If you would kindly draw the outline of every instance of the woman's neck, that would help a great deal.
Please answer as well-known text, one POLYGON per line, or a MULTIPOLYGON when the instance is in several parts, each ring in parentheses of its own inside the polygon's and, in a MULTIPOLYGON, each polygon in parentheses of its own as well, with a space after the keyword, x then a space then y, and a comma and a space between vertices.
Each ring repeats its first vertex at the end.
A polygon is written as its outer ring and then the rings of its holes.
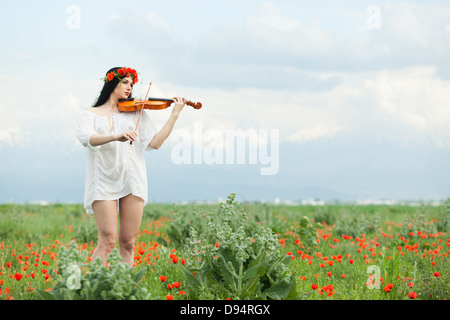
POLYGON ((117 109, 118 105, 118 100, 120 100, 116 97, 112 95, 110 97, 105 104, 107 106, 111 108, 111 110, 117 109))

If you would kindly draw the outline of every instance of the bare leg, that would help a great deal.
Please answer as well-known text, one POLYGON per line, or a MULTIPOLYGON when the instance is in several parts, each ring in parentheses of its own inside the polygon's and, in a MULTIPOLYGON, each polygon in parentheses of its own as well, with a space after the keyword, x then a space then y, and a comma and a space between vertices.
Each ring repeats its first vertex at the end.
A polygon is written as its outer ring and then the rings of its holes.
POLYGON ((119 213, 120 221, 119 240, 120 254, 124 262, 128 264, 131 268, 133 266, 134 254, 134 247, 137 235, 140 229, 143 212, 144 202, 142 198, 129 194, 119 200, 119 213))
POLYGON ((104 200, 100 201, 96 200, 92 205, 97 225, 98 233, 98 243, 96 248, 92 256, 92 262, 98 257, 100 257, 104 266, 106 263, 106 259, 108 255, 115 246, 117 234, 117 220, 118 213, 116 200, 104 200))

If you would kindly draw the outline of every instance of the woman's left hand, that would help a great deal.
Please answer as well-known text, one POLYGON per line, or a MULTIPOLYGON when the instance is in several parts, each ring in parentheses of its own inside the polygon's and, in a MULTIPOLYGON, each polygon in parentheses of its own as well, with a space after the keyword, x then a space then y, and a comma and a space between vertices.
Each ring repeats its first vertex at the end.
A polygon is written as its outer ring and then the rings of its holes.
POLYGON ((174 107, 172 113, 174 113, 177 115, 181 112, 185 105, 187 101, 185 98, 181 97, 175 97, 174 99, 173 97, 174 104, 175 102, 174 107))

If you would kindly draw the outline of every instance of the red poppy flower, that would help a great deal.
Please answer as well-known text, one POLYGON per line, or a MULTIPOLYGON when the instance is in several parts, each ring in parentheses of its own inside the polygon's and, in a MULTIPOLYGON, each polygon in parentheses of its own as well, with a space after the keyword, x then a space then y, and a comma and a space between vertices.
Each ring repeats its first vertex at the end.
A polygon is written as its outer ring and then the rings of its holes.
POLYGON ((163 282, 167 280, 167 277, 165 276, 160 276, 161 283, 162 282, 163 282))
POLYGON ((166 300, 173 300, 173 295, 166 295, 166 300))
POLYGON ((120 76, 124 76, 125 74, 125 70, 122 68, 121 68, 117 70, 117 72, 119 75, 120 76))
POLYGON ((172 285, 176 288, 179 288, 181 284, 180 282, 176 282, 172 285))
POLYGON ((114 74, 115 73, 111 72, 107 74, 107 77, 109 81, 113 80, 114 76, 114 74))
POLYGON ((436 277, 441 277, 440 273, 439 272, 435 272, 434 275, 436 277))
POLYGON ((416 299, 417 297, 417 293, 413 292, 410 292, 408 295, 410 299, 416 299))
POLYGON ((23 275, 19 273, 15 273, 14 278, 18 281, 22 279, 23 275))
POLYGON ((349 259, 349 263, 352 264, 354 263, 354 259, 349 259))
POLYGON ((316 290, 318 287, 318 285, 316 284, 312 284, 311 286, 313 290, 316 290))

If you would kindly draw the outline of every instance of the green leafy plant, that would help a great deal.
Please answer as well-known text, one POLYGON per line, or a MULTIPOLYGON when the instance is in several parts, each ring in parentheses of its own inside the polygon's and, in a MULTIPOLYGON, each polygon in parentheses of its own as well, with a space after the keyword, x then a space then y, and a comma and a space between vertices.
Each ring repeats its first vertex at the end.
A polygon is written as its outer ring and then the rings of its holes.
POLYGON ((379 216, 370 216, 366 214, 358 214, 354 212, 350 215, 344 216, 336 221, 335 228, 335 232, 340 236, 344 235, 348 235, 353 237, 357 237, 361 234, 370 234, 374 232, 377 228, 379 223, 379 216))
POLYGON ((450 198, 448 198, 443 205, 440 211, 437 224, 437 230, 440 232, 449 232, 450 230, 450 198))
MULTIPOLYGON (((437 233, 437 227, 436 223, 427 216, 426 211, 426 207, 422 204, 416 211, 412 217, 406 217, 402 223, 402 227, 400 231, 403 236, 407 237, 410 232, 417 234, 417 230, 423 232, 427 234, 432 233, 437 233)), ((445 206, 441 212, 445 212, 445 206)), ((442 219, 441 223, 446 220, 442 219)))
POLYGON ((99 257, 91 264, 87 263, 86 260, 88 253, 86 250, 79 250, 75 241, 70 241, 68 248, 61 246, 58 256, 58 261, 57 270, 51 269, 50 273, 57 282, 51 291, 47 291, 37 290, 37 295, 39 299, 48 300, 136 300, 149 299, 150 295, 145 288, 139 287, 139 284, 146 269, 142 268, 137 272, 121 261, 118 249, 114 248, 107 258, 107 266, 102 265, 99 257))
POLYGON ((321 224, 313 221, 306 216, 303 216, 299 221, 295 228, 293 228, 297 235, 300 240, 307 249, 313 249, 311 248, 318 243, 316 243, 317 235, 317 229, 319 229, 323 226, 321 224))
POLYGON ((167 233, 172 243, 176 246, 183 246, 186 244, 186 240, 189 236, 190 228, 191 226, 200 232, 204 234, 207 232, 204 221, 205 216, 197 205, 193 205, 193 207, 185 208, 187 207, 182 207, 176 208, 171 216, 171 222, 169 227, 167 233))
POLYGON ((284 299, 295 295, 294 278, 289 269, 290 257, 283 253, 276 235, 270 228, 261 226, 250 221, 246 213, 239 210, 238 204, 235 200, 235 194, 231 194, 225 203, 221 204, 221 209, 218 213, 222 218, 222 223, 214 223, 220 220, 210 216, 206 217, 208 229, 216 236, 213 241, 207 240, 191 226, 190 236, 184 250, 191 258, 186 260, 186 277, 190 289, 189 293, 191 298, 196 299, 230 298, 235 299, 284 299))
POLYGON ((74 238, 75 239, 76 239, 78 243, 88 243, 93 240, 91 239, 96 239, 97 237, 97 227, 94 220, 92 219, 88 219, 87 218, 86 223, 78 225, 75 231, 74 238))
POLYGON ((396 253, 394 248, 392 251, 392 255, 386 257, 388 254, 388 252, 380 252, 382 257, 381 265, 382 267, 383 281, 383 285, 392 284, 393 286, 389 296, 391 300, 398 298, 400 281, 399 279, 400 271, 400 267, 402 264, 402 256, 396 253))

